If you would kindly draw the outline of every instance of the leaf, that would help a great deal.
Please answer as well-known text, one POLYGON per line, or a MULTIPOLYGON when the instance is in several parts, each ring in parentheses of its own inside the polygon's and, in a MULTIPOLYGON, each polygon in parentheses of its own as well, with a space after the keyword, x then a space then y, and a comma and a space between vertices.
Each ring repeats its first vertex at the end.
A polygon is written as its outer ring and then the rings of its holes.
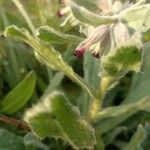
POLYGON ((59 32, 48 26, 44 26, 40 27, 37 31, 37 37, 42 40, 49 43, 69 43, 67 42, 76 43, 80 43, 83 39, 78 37, 78 36, 66 34, 59 32))
POLYGON ((57 87, 58 87, 59 84, 60 86, 62 79, 63 81, 64 75, 62 72, 57 72, 53 77, 52 79, 51 77, 50 83, 47 89, 49 90, 47 91, 52 91, 53 90, 57 87))
MULTIPOLYGON (((100 63, 99 60, 100 59, 93 59, 93 55, 92 57, 90 53, 86 53, 84 56, 83 68, 84 70, 84 78, 85 80, 96 88, 97 88, 100 83, 100 77, 98 76, 100 63)), ((83 108, 82 112, 84 115, 87 111, 89 106, 90 99, 89 95, 86 94, 88 93, 83 93, 84 97, 82 104, 82 110, 83 108)))
POLYGON ((138 72, 140 70, 141 64, 141 51, 135 46, 130 45, 128 46, 123 46, 112 51, 115 51, 107 55, 102 57, 101 63, 102 67, 102 74, 105 76, 114 77, 121 76, 125 74, 130 71, 134 71, 138 72))
POLYGON ((139 125, 136 132, 135 132, 130 141, 123 149, 124 150, 141 150, 141 144, 143 141, 145 137, 145 131, 142 125, 139 125))
POLYGON ((134 29, 135 30, 139 32, 146 32, 150 27, 150 4, 143 4, 145 5, 141 5, 137 7, 131 7, 127 9, 126 9, 119 14, 120 19, 126 23, 129 27, 134 29))
POLYGON ((88 10, 82 6, 79 6, 73 2, 71 2, 70 5, 71 11, 74 17, 81 22, 91 25, 95 26, 99 26, 103 24, 108 24, 113 22, 117 20, 118 16, 117 15, 113 16, 101 16, 93 13, 88 10))
POLYGON ((96 12, 100 10, 99 9, 97 1, 85 0, 84 1, 78 0, 71 0, 77 4, 77 5, 82 6, 89 10, 90 11, 94 12, 92 11, 96 12))
POLYGON ((20 150, 25 148, 23 142, 23 138, 14 134, 15 133, 12 133, 4 129, 0 129, 0 149, 3 150, 20 150))
POLYGON ((99 113, 97 117, 97 119, 94 124, 95 127, 101 130, 102 135, 103 134, 114 128, 114 127, 118 125, 130 117, 134 114, 135 114, 141 111, 149 112, 150 114, 150 102, 148 97, 136 102, 130 104, 126 104, 118 106, 110 107, 102 109, 99 113))
POLYGON ((43 139, 44 138, 50 136, 56 138, 60 138, 72 145, 75 148, 91 148, 94 146, 95 142, 94 129, 86 122, 80 117, 79 110, 69 102, 69 101, 62 93, 58 92, 53 92, 52 94, 48 95, 38 104, 26 112, 25 117, 25 121, 28 122, 34 133, 39 137, 43 139))
POLYGON ((0 112, 3 113, 7 114, 11 114, 15 113, 19 110, 25 105, 32 95, 35 87, 36 81, 36 77, 34 73, 35 72, 30 72, 14 89, 8 93, 1 103, 1 108, 0 112))
POLYGON ((143 38, 144 42, 149 42, 150 40, 150 28, 148 31, 143 34, 143 38))
POLYGON ((75 73, 71 67, 64 62, 59 52, 53 49, 52 47, 50 48, 42 42, 37 39, 31 35, 24 29, 20 29, 14 26, 11 26, 7 28, 5 32, 5 36, 9 36, 19 40, 21 40, 27 43, 32 47, 33 47, 36 54, 40 60, 41 61, 45 64, 53 69, 57 69, 57 70, 61 71, 72 80, 75 82, 88 92, 92 98, 96 98, 96 96, 97 96, 95 91, 88 83, 75 73))
POLYGON ((112 143, 118 134, 119 134, 124 131, 126 132, 128 128, 124 126, 119 126, 121 127, 117 127, 113 129, 113 130, 109 132, 103 137, 105 144, 106 145, 108 145, 112 143))
POLYGON ((149 72, 150 64, 150 49, 149 51, 150 47, 150 43, 148 43, 144 45, 143 52, 143 59, 141 73, 135 74, 133 77, 132 83, 128 94, 126 98, 123 102, 125 104, 134 102, 139 100, 145 97, 150 97, 150 91, 149 93, 150 85, 150 70, 149 72))
POLYGON ((49 148, 39 140, 30 132, 26 134, 23 140, 24 144, 27 146, 32 146, 38 148, 40 148, 44 150, 48 150, 49 148))

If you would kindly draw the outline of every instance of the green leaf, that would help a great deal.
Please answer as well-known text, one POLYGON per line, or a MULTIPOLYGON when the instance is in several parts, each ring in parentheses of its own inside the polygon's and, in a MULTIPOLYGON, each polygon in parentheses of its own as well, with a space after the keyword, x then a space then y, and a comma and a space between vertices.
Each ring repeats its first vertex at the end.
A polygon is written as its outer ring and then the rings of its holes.
POLYGON ((107 133, 106 134, 103 138, 105 145, 108 145, 112 143, 118 134, 122 133, 123 131, 126 132, 128 128, 124 126, 120 126, 115 128, 114 129, 107 133))
POLYGON ((49 91, 51 91, 55 89, 60 85, 62 80, 63 80, 64 76, 65 75, 61 72, 57 72, 53 77, 52 79, 51 77, 50 83, 47 89, 49 91))
POLYGON ((95 26, 99 26, 103 24, 107 24, 112 23, 117 20, 118 16, 117 15, 113 16, 101 16, 93 13, 88 10, 82 6, 79 6, 73 2, 71 2, 70 5, 71 11, 74 17, 81 22, 91 25, 95 26))
POLYGON ((80 114, 78 108, 72 105, 66 97, 61 93, 57 92, 53 92, 52 94, 48 95, 42 99, 42 101, 26 112, 25 117, 25 121, 28 122, 34 133, 39 137, 43 139, 44 138, 50 136, 56 138, 60 138, 72 145, 75 148, 91 148, 94 146, 95 142, 94 129, 86 122, 80 116, 80 114))
POLYGON ((143 38, 144 42, 149 42, 150 40, 150 28, 148 31, 143 34, 143 38))
POLYGON ((71 67, 64 62, 59 52, 55 50, 51 47, 50 48, 42 42, 36 38, 29 34, 30 33, 26 31, 28 30, 22 29, 18 29, 18 28, 14 26, 11 26, 7 28, 4 35, 12 37, 16 39, 21 40, 27 43, 32 47, 34 48, 37 58, 45 64, 53 69, 57 69, 57 70, 61 71, 72 80, 75 82, 88 92, 92 98, 96 98, 97 96, 95 91, 88 83, 75 73, 71 67))
POLYGON ((140 70, 141 64, 141 52, 136 46, 132 46, 133 45, 129 46, 123 46, 119 48, 118 48, 111 53, 111 52, 107 55, 102 57, 101 63, 102 67, 102 74, 105 76, 113 77, 116 76, 121 76, 125 74, 130 71, 134 71, 138 72, 140 70))
POLYGON ((135 132, 130 141, 123 149, 124 150, 141 150, 141 144, 143 141, 145 137, 145 131, 142 125, 139 125, 136 132, 135 132))
POLYGON ((150 112, 150 102, 148 97, 136 102, 129 104, 117 106, 105 108, 100 111, 97 117, 97 119, 94 124, 95 127, 101 130, 102 135, 103 134, 114 128, 116 126, 124 121, 130 117, 134 114, 139 113, 137 112, 143 111, 150 112))
POLYGON ((128 26, 139 32, 146 32, 150 27, 150 4, 143 4, 145 5, 141 5, 137 7, 131 7, 127 9, 126 9, 119 14, 120 19, 126 23, 127 23, 128 26))
MULTIPOLYGON (((98 86, 100 83, 100 77, 98 76, 100 63, 99 60, 100 59, 93 59, 93 57, 90 53, 86 53, 84 56, 83 68, 84 70, 84 78, 85 80, 96 88, 98 88, 98 86)), ((88 94, 87 93, 83 93, 84 97, 83 96, 82 112, 84 114, 86 114, 88 110, 89 106, 90 98, 88 94)))
POLYGON ((48 26, 44 26, 40 27, 37 31, 37 37, 42 40, 49 43, 69 43, 67 42, 76 43, 80 43, 83 39, 84 38, 79 38, 78 36, 66 34, 59 32, 48 26))
POLYGON ((15 133, 12 133, 4 129, 0 129, 0 149, 3 150, 19 150, 23 149, 21 150, 25 149, 23 142, 23 138, 14 134, 15 133))
POLYGON ((149 71, 150 65, 150 42, 146 44, 145 44, 143 48, 143 59, 141 73, 135 74, 133 77, 132 83, 128 94, 126 98, 123 102, 124 104, 131 103, 137 101, 146 97, 150 97, 150 91, 149 93, 150 85, 150 69, 149 71))
POLYGON ((95 12, 99 11, 99 9, 97 1, 93 0, 95 1, 91 0, 93 1, 89 0, 83 0, 85 1, 77 0, 71 0, 77 4, 77 5, 82 6, 89 10, 90 11, 95 12))
POLYGON ((38 137, 36 137, 30 132, 26 134, 23 140, 24 144, 29 147, 30 146, 37 148, 41 148, 43 150, 48 150, 49 148, 38 139, 36 138, 38 137))
POLYGON ((34 90, 36 81, 36 77, 34 73, 35 72, 30 72, 25 78, 25 79, 20 82, 13 90, 9 92, 7 96, 5 97, 1 103, 1 108, 0 112, 3 113, 7 114, 11 114, 15 113, 19 110, 25 105, 32 95, 34 90))

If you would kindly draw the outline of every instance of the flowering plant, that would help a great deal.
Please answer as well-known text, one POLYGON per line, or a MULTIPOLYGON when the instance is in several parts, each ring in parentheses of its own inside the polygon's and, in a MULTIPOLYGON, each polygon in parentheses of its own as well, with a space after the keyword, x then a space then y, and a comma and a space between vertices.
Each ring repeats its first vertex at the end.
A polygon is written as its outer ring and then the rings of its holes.
MULTIPOLYGON (((8 38, 12 38, 23 42, 22 45, 33 48, 34 55, 40 64, 46 64, 50 80, 48 85, 46 84, 39 101, 33 106, 25 111, 21 127, 31 132, 24 137, 30 144, 24 143, 23 145, 27 146, 32 145, 35 149, 36 145, 43 149, 48 149, 49 143, 54 149, 58 149, 56 140, 60 141, 59 145, 65 149, 70 146, 73 149, 95 149, 100 150, 109 149, 110 145, 126 150, 137 150, 141 147, 145 147, 148 137, 146 139, 146 132, 150 126, 147 122, 150 111, 149 91, 148 93, 149 86, 146 86, 145 91, 141 91, 149 73, 141 74, 148 69, 147 65, 149 61, 146 56, 150 53, 146 50, 150 47, 149 40, 150 18, 150 4, 145 0, 80 0, 64 0, 56 1, 50 0, 43 2, 36 0, 36 10, 38 13, 41 23, 37 22, 37 26, 34 25, 33 20, 37 17, 37 13, 34 14, 30 17, 23 4, 18 0, 11 0, 15 4, 26 23, 26 27, 19 27, 14 23, 7 27, 2 35, 8 38), (113 103, 118 91, 116 90, 127 77, 128 75, 132 74, 136 72, 128 94, 116 107, 113 103), (75 95, 69 97, 69 88, 67 90, 63 89, 63 83, 64 75, 83 89, 81 92, 78 87, 75 91, 75 95), (118 135, 121 135, 133 129, 137 128, 136 132, 134 133, 129 142, 117 138, 118 135), (74 71, 73 67, 67 64, 74 64, 78 69, 83 63, 83 67, 84 77, 82 77, 74 71), (55 145, 50 142, 46 143, 44 139, 49 137, 53 138, 55 145), (136 115, 140 115, 142 111, 145 117, 140 120, 136 115), (136 122, 127 123, 133 116, 136 122), (51 14, 47 13, 49 9, 48 4, 51 4, 51 14), (35 136, 42 140, 38 142, 35 136), (33 142, 27 139, 32 137, 33 142), (76 102, 70 101, 74 98, 76 102), (76 64, 81 63, 81 65, 76 64)), ((27 102, 30 98, 35 88, 36 76, 40 86, 43 90, 43 83, 33 71, 13 89, 4 100, 0 103, 2 118, 6 115, 11 115, 17 113, 27 102)))

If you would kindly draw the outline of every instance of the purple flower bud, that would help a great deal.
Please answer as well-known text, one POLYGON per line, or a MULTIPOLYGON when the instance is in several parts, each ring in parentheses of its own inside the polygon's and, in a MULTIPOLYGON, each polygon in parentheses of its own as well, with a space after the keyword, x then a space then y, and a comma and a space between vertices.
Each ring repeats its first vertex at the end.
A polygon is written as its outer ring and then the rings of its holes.
POLYGON ((75 50, 74 55, 75 56, 78 58, 81 58, 85 52, 86 49, 84 48, 79 48, 75 50))
POLYGON ((90 49, 91 46, 98 42, 102 42, 100 41, 103 40, 107 35, 109 31, 109 26, 107 25, 102 25, 93 30, 89 36, 89 37, 79 44, 75 51, 74 55, 78 58, 82 57, 82 56, 85 52, 86 51, 88 50, 92 52, 90 53, 93 53, 93 56, 97 58, 99 58, 99 55, 100 49, 97 51, 93 51, 95 50, 90 49))
POLYGON ((62 17, 64 15, 62 11, 60 10, 57 11, 57 16, 60 17, 62 17))

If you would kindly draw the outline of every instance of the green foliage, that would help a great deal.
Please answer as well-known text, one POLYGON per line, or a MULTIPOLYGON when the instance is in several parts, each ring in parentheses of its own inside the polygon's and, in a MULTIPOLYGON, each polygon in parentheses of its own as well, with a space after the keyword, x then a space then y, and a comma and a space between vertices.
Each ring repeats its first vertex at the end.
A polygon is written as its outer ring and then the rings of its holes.
POLYGON ((4 129, 0 129, 0 149, 3 150, 15 150, 24 149, 23 138, 20 136, 15 135, 15 134, 8 131, 4 129))
POLYGON ((110 76, 112 77, 117 76, 121 76, 129 72, 130 71, 134 71, 138 72, 140 70, 141 64, 141 53, 139 49, 137 47, 133 46, 125 46, 127 47, 122 47, 118 48, 111 53, 103 57, 101 63, 102 63, 103 75, 106 76, 110 76))
POLYGON ((144 46, 143 51, 143 62, 142 66, 141 73, 135 74, 133 77, 132 83, 128 94, 124 102, 122 103, 130 103, 135 101, 139 101, 141 99, 145 97, 149 97, 150 96, 149 92, 150 86, 149 82, 150 82, 149 76, 150 76, 149 66, 150 64, 149 56, 150 58, 150 50, 149 52, 150 47, 150 43, 146 43, 144 46))
POLYGON ((150 14, 150 4, 146 4, 144 5, 143 5, 135 7, 133 5, 133 9, 132 7, 124 11, 120 14, 120 18, 126 22, 130 28, 134 28, 133 29, 138 31, 139 32, 146 32, 150 27, 150 16, 147 14, 150 14))
POLYGON ((122 105, 119 106, 106 108, 104 109, 100 112, 99 113, 97 117, 98 117, 95 123, 96 128, 101 129, 102 129, 101 132, 103 134, 109 131, 115 127, 116 126, 120 124, 127 119, 140 111, 143 111, 150 112, 150 103, 148 98, 146 98, 144 99, 130 104, 122 105))
POLYGON ((79 110, 69 102, 69 100, 65 98, 63 94, 58 92, 55 92, 51 94, 44 97, 39 104, 35 105, 32 109, 27 111, 25 115, 25 120, 28 122, 32 129, 35 134, 42 139, 48 136, 51 136, 55 138, 61 138, 69 143, 75 148, 91 148, 95 144, 94 129, 80 117, 79 110))
POLYGON ((72 2, 70 5, 70 6, 72 13, 76 19, 84 23, 86 23, 94 26, 98 26, 102 24, 108 24, 113 22, 116 21, 117 17, 118 16, 111 16, 113 17, 105 16, 100 16, 93 13, 87 10, 86 8, 79 6, 72 2))
POLYGON ((55 30, 47 26, 43 26, 45 27, 41 27, 37 30, 38 34, 37 32, 37 37, 42 40, 49 43, 66 43, 70 42, 77 43, 81 42, 83 39, 78 37, 74 35, 63 34, 63 33, 55 31, 55 30))
POLYGON ((128 144, 122 149, 125 150, 141 150, 141 144, 143 141, 145 136, 145 132, 143 127, 141 126, 143 125, 139 125, 136 132, 135 132, 130 141, 129 144, 128 144))
POLYGON ((0 83, 0 120, 0 149, 29 150, 34 150, 39 149, 43 150, 54 149, 58 150, 75 149, 87 149, 98 150, 111 149, 136 150, 140 149, 149 150, 150 146, 149 140, 150 132, 149 128, 150 112, 149 89, 150 65, 149 61, 150 53, 149 33, 150 25, 150 5, 148 1, 144 0, 127 1, 97 0, 40 0, 11 0, 0 0, 0 74, 1 78, 0 83), (80 56, 84 55, 83 59, 78 60, 74 58, 73 53, 75 48, 74 56, 80 56), (24 119, 26 122, 22 121, 22 114, 25 113, 24 119), (28 109, 24 111, 25 103, 28 109), (85 90, 80 90, 79 86, 85 90))
POLYGON ((49 148, 43 143, 41 143, 41 141, 35 137, 32 133, 31 134, 30 132, 26 134, 23 140, 23 141, 27 148, 34 148, 32 149, 36 148, 40 148, 44 150, 48 150, 49 148))
POLYGON ((75 82, 78 84, 88 92, 91 96, 91 97, 95 98, 96 96, 95 92, 91 86, 90 88, 90 85, 74 72, 71 67, 66 64, 63 60, 59 52, 55 50, 51 47, 52 48, 49 48, 43 43, 38 40, 30 35, 27 31, 23 29, 21 30, 14 26, 13 26, 6 28, 5 34, 6 36, 10 36, 23 41, 27 43, 32 47, 34 48, 35 52, 35 54, 40 61, 53 69, 59 70, 61 71, 75 82))
POLYGON ((6 114, 11 114, 15 113, 23 107, 28 101, 31 97, 33 93, 35 86, 36 81, 36 77, 34 73, 35 72, 30 72, 25 78, 25 79, 18 84, 12 91, 10 91, 2 101, 0 104, 1 109, 0 112, 6 114))

